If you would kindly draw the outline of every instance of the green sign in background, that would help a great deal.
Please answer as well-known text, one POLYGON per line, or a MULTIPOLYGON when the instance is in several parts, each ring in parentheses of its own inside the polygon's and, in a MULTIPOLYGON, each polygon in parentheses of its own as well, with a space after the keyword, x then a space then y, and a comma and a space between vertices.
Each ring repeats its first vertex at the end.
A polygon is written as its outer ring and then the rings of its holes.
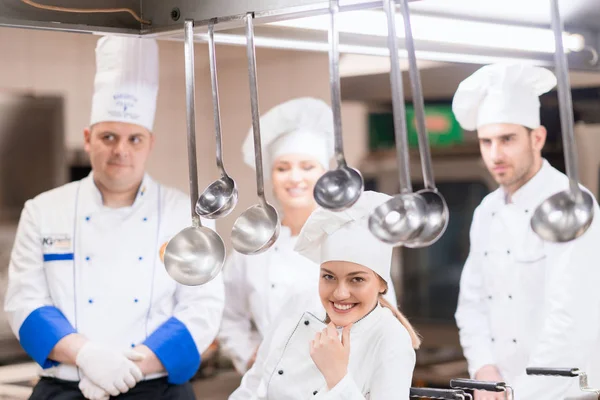
MULTIPOLYGON (((429 140, 431 147, 446 147, 463 143, 463 130, 455 119, 450 106, 440 105, 425 106, 426 122, 429 140)), ((392 113, 373 113, 369 115, 368 123, 369 127, 369 150, 377 150, 393 148, 395 144, 394 135, 393 118, 392 113)), ((408 125, 407 127, 409 147, 418 147, 418 138, 416 129, 414 108, 407 105, 406 110, 408 125)))

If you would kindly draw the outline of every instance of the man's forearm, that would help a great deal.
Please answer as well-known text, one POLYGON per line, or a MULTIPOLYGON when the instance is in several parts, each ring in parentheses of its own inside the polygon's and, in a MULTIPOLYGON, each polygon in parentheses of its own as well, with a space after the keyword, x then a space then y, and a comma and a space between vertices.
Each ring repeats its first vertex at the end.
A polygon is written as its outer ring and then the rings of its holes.
POLYGON ((73 333, 64 337, 58 342, 50 353, 48 358, 56 362, 74 365, 77 363, 75 361, 80 348, 89 340, 82 335, 77 333, 73 333))
POLYGON ((156 373, 164 372, 165 368, 154 352, 144 345, 137 345, 133 350, 139 353, 144 355, 144 359, 139 361, 135 362, 141 370, 144 375, 148 375, 156 373))

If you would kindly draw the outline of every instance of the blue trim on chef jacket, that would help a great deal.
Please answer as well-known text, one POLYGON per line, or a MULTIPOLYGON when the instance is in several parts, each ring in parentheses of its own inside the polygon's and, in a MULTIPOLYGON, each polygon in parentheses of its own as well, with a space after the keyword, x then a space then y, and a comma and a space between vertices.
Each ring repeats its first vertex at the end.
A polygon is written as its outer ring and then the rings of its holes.
POLYGON ((54 261, 73 260, 74 258, 74 253, 46 253, 48 254, 43 254, 43 258, 44 262, 54 261))
POLYGON ((164 366, 168 374, 168 382, 174 384, 183 384, 190 380, 198 370, 201 360, 199 352, 189 331, 185 325, 175 317, 172 317, 164 323, 145 340, 143 344, 152 350, 164 366))
POLYGON ((69 334, 76 333, 76 331, 69 322, 62 312, 57 308, 53 306, 43 306, 31 312, 19 329, 20 342, 24 350, 44 369, 58 365, 60 363, 48 359, 49 354, 58 342, 64 337, 69 334))

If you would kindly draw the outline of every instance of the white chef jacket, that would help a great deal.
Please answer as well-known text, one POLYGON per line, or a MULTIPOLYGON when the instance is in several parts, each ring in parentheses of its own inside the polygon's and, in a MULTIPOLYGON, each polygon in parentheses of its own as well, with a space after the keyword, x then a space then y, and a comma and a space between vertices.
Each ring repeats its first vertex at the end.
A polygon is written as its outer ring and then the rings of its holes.
POLYGON ((244 376, 240 386, 228 399, 233 400, 284 399, 304 399, 311 398, 325 400, 342 399, 347 400, 382 399, 408 399, 416 357, 408 332, 389 309, 378 306, 370 313, 352 326, 350 334, 350 352, 348 373, 336 386, 329 390, 326 381, 310 356, 310 343, 314 338, 316 333, 321 331, 327 326, 324 322, 326 313, 318 298, 309 294, 305 294, 301 297, 292 298, 283 308, 261 344, 254 365, 244 376))
POLYGON ((600 266, 595 258, 595 251, 600 244, 600 212, 598 204, 594 202, 595 217, 591 226, 585 234, 576 240, 565 243, 545 242, 534 233, 530 225, 531 216, 538 205, 551 195, 568 188, 568 178, 544 160, 541 170, 513 195, 510 203, 506 203, 504 191, 499 189, 488 195, 475 211, 470 233, 471 249, 462 273, 456 318, 460 333, 460 338, 471 376, 484 365, 495 364, 505 380, 514 387, 516 400, 561 399, 568 394, 579 394, 577 379, 526 376, 526 367, 579 368, 589 374, 591 386, 600 387, 600 371, 597 364, 600 359, 600 266))
MULTIPOLYGON (((77 332, 94 341, 122 350, 141 344, 147 345, 162 362, 172 383, 184 383, 194 375, 200 363, 200 355, 216 337, 221 318, 224 300, 224 289, 221 275, 204 286, 182 286, 168 275, 159 256, 159 247, 191 223, 189 198, 185 194, 154 182, 149 176, 145 176, 132 206, 115 209, 103 206, 101 192, 94 183, 91 173, 88 177, 44 193, 26 202, 20 221, 9 267, 9 284, 5 302, 5 310, 14 333, 30 356, 43 367, 42 375, 72 381, 81 379, 77 367, 48 360, 49 353, 60 339, 70 333, 77 332)), ((146 376, 147 380, 165 374, 146 376)))
MULTIPOLYGON (((219 339, 223 350, 232 360, 237 371, 244 373, 249 360, 268 330, 271 323, 280 311, 282 306, 292 297, 299 293, 312 293, 318 298, 318 288, 320 267, 293 250, 298 236, 292 236, 289 227, 282 226, 278 240, 267 252, 257 255, 247 256, 233 251, 223 271, 225 286, 226 299, 219 339)), ((396 295, 393 287, 390 287, 386 296, 395 305, 396 295)))

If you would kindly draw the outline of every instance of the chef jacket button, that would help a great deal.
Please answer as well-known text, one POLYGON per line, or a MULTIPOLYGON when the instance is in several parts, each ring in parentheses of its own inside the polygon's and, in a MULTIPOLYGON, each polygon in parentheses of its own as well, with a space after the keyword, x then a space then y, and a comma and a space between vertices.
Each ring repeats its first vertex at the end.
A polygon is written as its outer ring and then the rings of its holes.
POLYGON ((275 284, 271 284, 271 288, 275 288, 275 284))
POLYGON ((88 256, 86 256, 85 259, 86 261, 90 261, 90 257, 88 256))
POLYGON ((143 259, 142 255, 141 257, 140 255, 138 258, 139 261, 142 261, 143 259))
POLYGON ((133 344, 132 342, 131 347, 134 348, 135 346, 134 342, 133 344))
POLYGON ((279 375, 283 375, 284 371, 283 370, 279 370, 278 373, 279 375))
POLYGON ((88 303, 91 304, 93 303, 93 299, 89 298, 91 299, 88 299, 88 303))
POLYGON ((304 323, 307 327, 308 326, 310 322, 307 320, 305 320, 304 323))
POLYGON ((496 213, 494 212, 493 211, 491 215, 493 216, 491 217, 495 216, 496 213))
POLYGON ((507 250, 507 254, 510 254, 510 250, 507 250))
POLYGON ((315 395, 319 392, 315 390, 313 393, 313 395, 315 395))
POLYGON ((144 217, 143 220, 145 222, 149 219, 146 217, 144 217))
POLYGON ((495 342, 495 338, 491 338, 491 341, 494 342, 495 342))
POLYGON ((489 294, 488 299, 491 300, 492 298, 491 294, 490 296, 489 294))
POLYGON ((86 216, 85 219, 86 221, 90 221, 90 216, 86 216))
POLYGON ((527 213, 530 211, 527 209, 524 210, 526 214, 527 213))
POLYGON ((135 303, 138 303, 139 301, 136 297, 134 300, 135 303))
POLYGON ((514 342, 512 343, 517 343, 517 340, 515 339, 511 340, 514 342))
POLYGON ((509 295, 508 298, 511 299, 512 299, 512 295, 509 295))
POLYGON ((484 256, 487 256, 488 254, 488 253, 486 250, 484 253, 484 256))

